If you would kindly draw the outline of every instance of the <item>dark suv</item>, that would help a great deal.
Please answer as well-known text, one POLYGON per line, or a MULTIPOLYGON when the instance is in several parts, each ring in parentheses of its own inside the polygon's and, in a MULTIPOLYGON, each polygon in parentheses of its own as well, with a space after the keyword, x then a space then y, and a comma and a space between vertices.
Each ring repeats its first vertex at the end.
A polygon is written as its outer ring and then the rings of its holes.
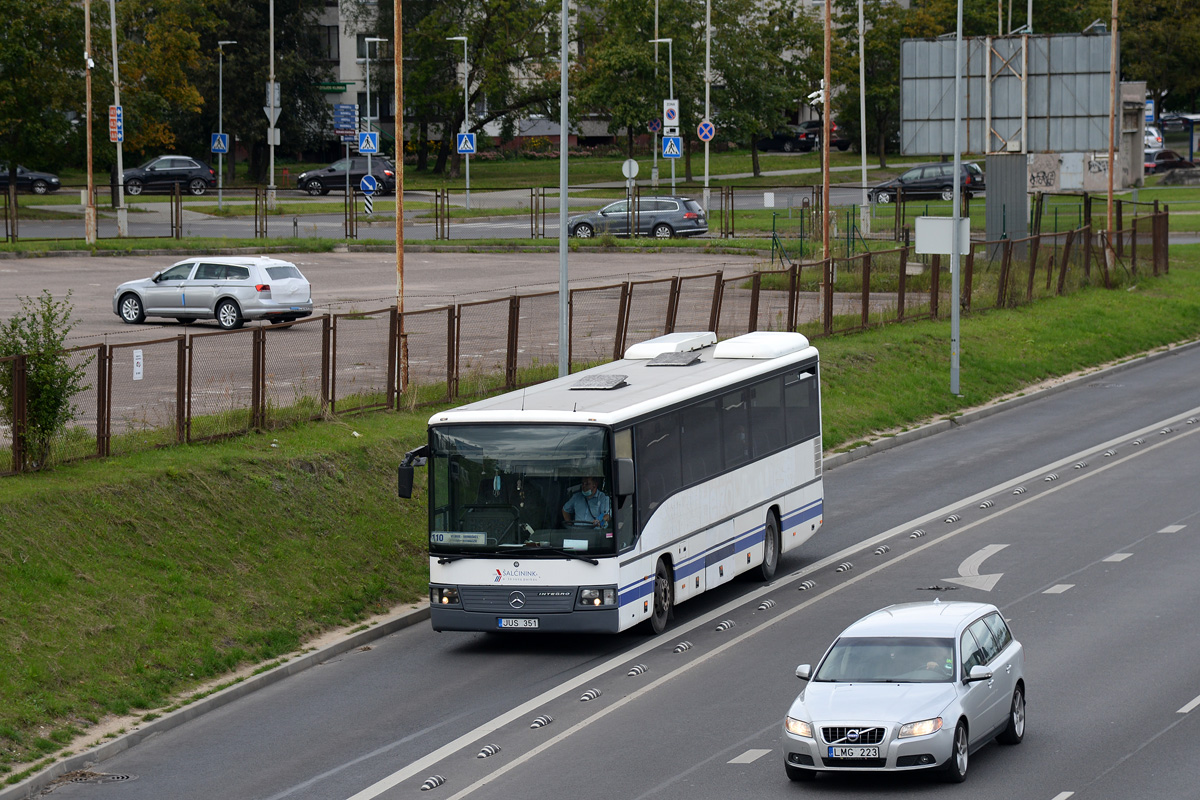
MULTIPOLYGON (((345 191, 348 179, 351 191, 357 190, 362 179, 367 173, 367 156, 355 156, 341 159, 328 166, 304 172, 297 177, 297 187, 313 196, 325 195, 331 190, 345 191)), ((376 194, 389 194, 394 192, 396 184, 396 171, 392 162, 383 156, 372 156, 371 170, 378 183, 376 194)))
MULTIPOLYGON (((820 148, 820 140, 823 130, 823 121, 818 119, 806 121, 800 125, 801 131, 806 135, 807 141, 812 143, 810 147, 820 148)), ((844 136, 844 132, 834 120, 830 122, 831 137, 830 146, 844 152, 849 149, 852 143, 850 139, 844 136)))
MULTIPOLYGON (((909 169, 897 178, 880 184, 870 190, 869 195, 872 202, 887 204, 897 199, 939 198, 948 201, 953 200, 953 162, 945 162, 918 166, 909 169)), ((984 172, 975 162, 964 162, 961 166, 961 191, 968 197, 983 191, 985 187, 984 172)))
POLYGON ((143 192, 156 190, 169 191, 176 184, 193 195, 199 196, 205 194, 208 189, 216 188, 217 182, 215 171, 202 161, 184 156, 168 155, 153 158, 137 167, 123 171, 123 180, 127 194, 136 196, 143 192))
POLYGON ((707 219, 702 206, 691 198, 676 196, 640 197, 631 214, 631 201, 623 200, 609 204, 600 210, 570 217, 568 221, 568 234, 577 238, 590 238, 598 234, 629 235, 631 224, 635 226, 639 235, 651 235, 657 238, 671 238, 675 236, 693 236, 707 233, 707 219))

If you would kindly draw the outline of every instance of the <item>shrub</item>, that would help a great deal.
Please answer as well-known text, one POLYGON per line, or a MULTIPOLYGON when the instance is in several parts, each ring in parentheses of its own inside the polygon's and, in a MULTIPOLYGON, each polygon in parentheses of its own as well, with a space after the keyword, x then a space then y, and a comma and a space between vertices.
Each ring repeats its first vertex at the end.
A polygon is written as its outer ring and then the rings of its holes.
MULTIPOLYGON (((56 301, 47 289, 38 298, 24 297, 21 310, 0 327, 0 358, 25 354, 26 424, 20 433, 24 464, 14 466, 41 470, 45 466, 54 437, 63 432, 75 415, 72 400, 76 394, 89 388, 82 383, 92 357, 73 367, 63 351, 63 344, 72 329, 70 291, 65 300, 56 301)), ((15 363, 0 364, 0 406, 7 420, 16 421, 15 363)))

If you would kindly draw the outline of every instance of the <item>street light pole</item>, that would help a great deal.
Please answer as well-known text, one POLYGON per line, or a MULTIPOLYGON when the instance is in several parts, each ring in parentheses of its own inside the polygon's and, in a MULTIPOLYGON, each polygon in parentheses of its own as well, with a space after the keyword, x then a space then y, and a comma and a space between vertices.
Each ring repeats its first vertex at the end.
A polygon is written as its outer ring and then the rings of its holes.
MULTIPOLYGON (((461 133, 469 133, 469 102, 468 93, 469 73, 467 36, 456 36, 454 37, 446 37, 446 40, 461 41, 464 47, 463 72, 464 116, 461 133)), ((469 191, 470 179, 470 153, 464 153, 465 167, 465 208, 470 211, 470 195, 469 191)))
MULTIPOLYGON (((373 37, 365 37, 366 86, 366 119, 368 132, 372 131, 371 116, 372 112, 370 94, 371 90, 370 59, 370 44, 389 41, 385 38, 373 37)), ((367 174, 373 177, 372 154, 368 151, 367 158, 367 174)))
MULTIPOLYGON (((657 192, 658 184, 658 167, 659 131, 654 131, 652 135, 653 139, 653 157, 651 179, 652 177, 652 188, 657 192)), ((659 55, 658 48, 659 26, 659 0, 655 0, 654 40, 655 46, 655 85, 657 88, 659 55)), ((660 130, 663 123, 660 121, 660 130)))
MULTIPOLYGON (((218 133, 220 139, 223 135, 223 46, 238 43, 233 40, 222 40, 218 43, 219 63, 219 116, 218 133)), ((218 156, 218 205, 219 209, 223 208, 223 161, 224 151, 219 151, 218 156)), ((118 158, 120 158, 120 150, 118 150, 118 158)))
MULTIPOLYGON (((669 82, 669 99, 674 101, 673 80, 673 38, 665 37, 667 38, 657 38, 651 41, 651 43, 659 43, 664 42, 668 44, 669 82)), ((675 163, 676 159, 671 158, 671 180, 672 194, 675 193, 676 182, 675 163)), ((664 127, 666 122, 664 118, 664 127)))
MULTIPOLYGON (((711 64, 711 0, 706 0, 706 49, 705 72, 705 109, 704 120, 711 123, 710 112, 711 64)), ((706 215, 708 214, 710 201, 709 178, 709 167, 710 139, 704 139, 704 175, 703 204, 706 215)))
POLYGON ((94 193, 93 159, 91 70, 95 67, 91 54, 90 0, 84 0, 84 16, 85 38, 84 48, 85 84, 85 118, 87 157, 87 169, 85 213, 85 241, 89 244, 95 244, 97 240, 97 220, 94 193))

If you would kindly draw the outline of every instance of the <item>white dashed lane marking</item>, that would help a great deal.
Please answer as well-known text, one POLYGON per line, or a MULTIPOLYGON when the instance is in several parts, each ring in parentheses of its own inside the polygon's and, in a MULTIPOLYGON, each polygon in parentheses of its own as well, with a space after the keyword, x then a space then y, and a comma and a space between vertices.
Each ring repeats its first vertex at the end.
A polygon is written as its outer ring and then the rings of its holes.
POLYGON ((1116 553, 1103 559, 1104 562, 1120 562, 1130 557, 1133 554, 1127 553, 1116 553))
POLYGON ((1043 593, 1048 594, 1060 594, 1065 592, 1074 586, 1074 584, 1059 584, 1048 589, 1043 593))
POLYGON ((1187 714, 1198 707, 1200 707, 1200 695, 1186 705, 1179 709, 1177 713, 1183 714, 1187 714))
POLYGON ((1066 800, 1070 797, 1074 795, 1074 792, 1066 791, 1067 792, 1062 792, 1055 796, 1052 800, 1066 800))
POLYGON ((1181 525, 1170 525, 1157 532, 1162 533, 1174 533, 1182 530, 1187 526, 1181 525))
POLYGON ((751 749, 727 762, 728 764, 748 764, 753 762, 772 751, 768 749, 751 749))

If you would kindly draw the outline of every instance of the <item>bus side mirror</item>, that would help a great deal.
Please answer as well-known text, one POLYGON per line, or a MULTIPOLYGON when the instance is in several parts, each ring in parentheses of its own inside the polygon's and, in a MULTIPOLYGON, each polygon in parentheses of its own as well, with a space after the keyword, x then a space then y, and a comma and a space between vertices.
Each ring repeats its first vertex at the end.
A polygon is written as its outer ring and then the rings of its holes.
POLYGON ((398 467, 397 482, 398 496, 405 499, 411 498, 413 489, 415 466, 424 466, 429 452, 428 445, 423 445, 406 453, 398 467))
POLYGON ((409 500, 412 496, 415 472, 414 467, 402 465, 398 467, 398 497, 409 500))
POLYGON ((634 480, 634 468, 632 459, 622 458, 616 459, 615 494, 619 497, 629 496, 634 493, 634 489, 635 485, 634 480))

